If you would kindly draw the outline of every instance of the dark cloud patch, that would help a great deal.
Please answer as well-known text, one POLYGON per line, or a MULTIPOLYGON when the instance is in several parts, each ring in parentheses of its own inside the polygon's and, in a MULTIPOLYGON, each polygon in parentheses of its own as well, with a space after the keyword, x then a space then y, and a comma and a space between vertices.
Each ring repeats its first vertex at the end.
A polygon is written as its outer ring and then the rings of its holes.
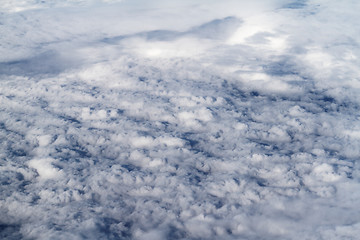
POLYGON ((299 9, 303 8, 307 6, 307 2, 309 1, 306 0, 298 0, 300 1, 296 1, 289 3, 288 3, 282 7, 285 7, 283 8, 295 9, 299 9))
POLYGON ((14 75, 27 76, 32 77, 38 75, 56 75, 68 69, 76 66, 76 63, 71 59, 67 59, 63 57, 58 53, 54 51, 49 51, 42 53, 30 58, 17 60, 16 61, 4 62, 0 63, 0 74, 7 75, 14 75))

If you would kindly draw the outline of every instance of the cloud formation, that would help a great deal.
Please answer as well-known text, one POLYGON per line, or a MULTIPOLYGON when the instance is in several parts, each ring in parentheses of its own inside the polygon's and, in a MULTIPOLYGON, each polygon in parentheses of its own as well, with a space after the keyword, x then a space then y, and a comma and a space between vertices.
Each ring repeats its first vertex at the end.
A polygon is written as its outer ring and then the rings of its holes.
POLYGON ((61 1, 30 1, 4 1, 0 17, 0 135, 0 238, 5 239, 283 239, 354 239, 360 233, 359 192, 360 167, 359 82, 359 34, 355 26, 359 19, 357 2, 340 3, 326 0, 290 1, 281 0, 244 2, 240 1, 178 1, 61 1))

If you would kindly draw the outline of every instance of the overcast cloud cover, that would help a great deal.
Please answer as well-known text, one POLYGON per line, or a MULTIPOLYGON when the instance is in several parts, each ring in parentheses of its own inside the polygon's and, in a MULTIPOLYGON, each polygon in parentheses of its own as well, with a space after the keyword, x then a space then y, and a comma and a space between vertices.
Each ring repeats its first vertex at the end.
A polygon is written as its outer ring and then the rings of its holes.
POLYGON ((19 0, 0 0, 0 239, 317 239, 357 239, 360 235, 360 42, 360 2, 356 0, 339 1, 327 0, 258 0, 254 1, 216 0, 176 1, 154 0, 65 0, 61 1, 19 0))

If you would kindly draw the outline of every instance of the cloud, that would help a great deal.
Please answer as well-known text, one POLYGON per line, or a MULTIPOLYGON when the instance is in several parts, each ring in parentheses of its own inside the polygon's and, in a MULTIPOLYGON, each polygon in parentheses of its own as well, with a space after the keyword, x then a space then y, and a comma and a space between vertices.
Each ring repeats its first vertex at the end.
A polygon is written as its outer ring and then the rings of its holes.
POLYGON ((330 1, 225 1, 125 1, 64 1, 60 3, 45 1, 5 1, 1 9, 0 64, 0 192, 0 238, 109 239, 283 239, 356 238, 359 227, 359 137, 358 115, 359 105, 358 69, 359 49, 355 39, 359 37, 353 26, 357 23, 356 2, 338 3, 330 1))

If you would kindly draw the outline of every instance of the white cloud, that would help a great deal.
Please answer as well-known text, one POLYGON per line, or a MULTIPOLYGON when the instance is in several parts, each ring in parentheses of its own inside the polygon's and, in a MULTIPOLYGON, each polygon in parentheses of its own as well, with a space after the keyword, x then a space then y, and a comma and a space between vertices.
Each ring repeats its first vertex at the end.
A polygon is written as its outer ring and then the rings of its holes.
POLYGON ((355 26, 358 21, 358 2, 265 0, 249 1, 129 1, 3 1, 1 5, 0 46, 0 179, 1 196, 0 201, 0 238, 111 239, 284 239, 356 238, 359 227, 359 155, 359 48, 356 40, 359 36, 355 26))
POLYGON ((50 179, 54 179, 62 177, 62 170, 60 170, 53 166, 52 164, 54 161, 54 159, 48 158, 43 158, 41 159, 33 159, 28 162, 29 167, 36 169, 37 173, 38 172, 40 179, 45 180, 50 179))

